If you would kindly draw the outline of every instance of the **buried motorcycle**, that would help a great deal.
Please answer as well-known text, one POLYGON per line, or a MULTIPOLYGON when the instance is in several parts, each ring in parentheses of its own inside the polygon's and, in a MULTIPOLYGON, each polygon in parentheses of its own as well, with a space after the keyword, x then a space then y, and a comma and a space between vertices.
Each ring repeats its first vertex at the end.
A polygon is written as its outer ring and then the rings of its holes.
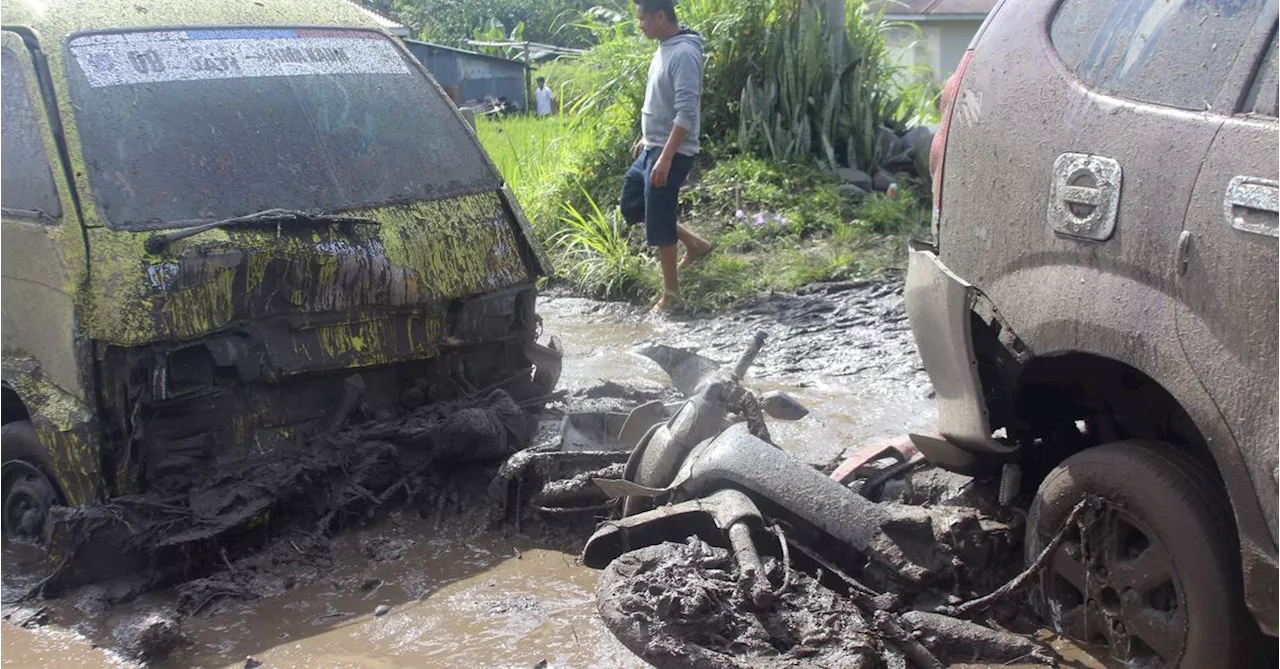
MULTIPOLYGON (((701 356, 656 346, 641 352, 661 364, 688 399, 673 409, 655 401, 634 410, 619 429, 621 447, 628 451, 621 475, 595 475, 593 483, 609 497, 621 501, 621 518, 602 523, 586 544, 582 558, 586 566, 606 570, 598 589, 598 608, 612 632, 634 652, 658 667, 794 666, 943 666, 943 662, 1034 660, 1052 662, 1049 651, 1031 638, 1004 630, 1026 623, 1008 597, 1030 582, 1059 544, 1052 541, 1028 569, 1018 574, 1023 518, 1000 502, 999 485, 928 468, 909 440, 864 448, 830 476, 790 455, 770 438, 764 416, 796 421, 808 412, 786 394, 755 395, 741 383, 765 342, 764 333, 756 333, 737 363, 726 371, 701 356)), ((1082 523, 1097 512, 1094 501, 1077 506, 1068 524, 1082 523)))

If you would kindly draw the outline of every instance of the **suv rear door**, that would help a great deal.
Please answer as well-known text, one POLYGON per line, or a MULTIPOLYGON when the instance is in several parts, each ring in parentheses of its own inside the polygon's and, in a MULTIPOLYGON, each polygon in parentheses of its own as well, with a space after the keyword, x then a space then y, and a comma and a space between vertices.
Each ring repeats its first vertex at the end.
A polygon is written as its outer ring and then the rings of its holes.
MULTIPOLYGON (((1223 38, 1215 49, 1209 41, 1235 28, 1232 21, 1200 20, 1209 10, 1194 2, 1175 3, 1192 16, 1162 13, 1166 0, 1067 0, 1008 3, 980 42, 962 80, 947 146, 939 238, 943 262, 959 275, 981 288, 996 305, 1028 304, 1030 309, 1008 309, 1009 324, 1038 352, 1085 350, 1108 355, 1087 345, 1128 346, 1099 331, 1090 332, 1063 321, 1040 328, 1063 314, 1080 314, 1071 321, 1143 333, 1143 345, 1153 349, 1176 340, 1172 313, 1166 307, 1175 290, 1171 264, 1196 176, 1194 168, 1206 154, 1222 119, 1206 110, 1215 104, 1222 84, 1222 61, 1229 65, 1238 43, 1223 38)), ((1174 351, 1150 351, 1153 358, 1175 361, 1174 351)))
POLYGON ((1277 518, 1277 383, 1278 223, 1280 128, 1277 110, 1276 4, 1271 2, 1266 21, 1258 26, 1239 58, 1233 75, 1236 97, 1210 149, 1201 167, 1186 219, 1177 262, 1179 298, 1177 331, 1192 368, 1223 416, 1246 463, 1274 542, 1277 518))

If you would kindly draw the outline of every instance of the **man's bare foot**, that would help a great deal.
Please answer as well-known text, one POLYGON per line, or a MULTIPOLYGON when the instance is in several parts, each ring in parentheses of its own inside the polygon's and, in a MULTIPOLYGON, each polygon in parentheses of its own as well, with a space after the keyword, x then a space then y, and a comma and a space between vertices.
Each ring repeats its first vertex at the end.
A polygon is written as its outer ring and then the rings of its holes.
POLYGON ((715 249, 715 245, 711 242, 707 242, 704 247, 698 249, 688 248, 680 265, 681 268, 686 268, 709 254, 715 249))
POLYGON ((670 314, 679 311, 682 307, 679 297, 668 293, 659 298, 650 310, 648 314, 656 316, 670 314))

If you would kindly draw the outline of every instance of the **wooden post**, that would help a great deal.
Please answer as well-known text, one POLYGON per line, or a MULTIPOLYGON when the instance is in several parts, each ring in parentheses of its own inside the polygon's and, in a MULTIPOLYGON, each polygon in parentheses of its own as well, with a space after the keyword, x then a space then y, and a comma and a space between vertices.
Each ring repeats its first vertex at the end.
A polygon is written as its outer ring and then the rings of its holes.
POLYGON ((532 78, 530 58, 529 42, 525 41, 523 46, 524 73, 526 98, 524 106, 525 112, 536 111, 531 105, 535 104, 532 89, 532 78))

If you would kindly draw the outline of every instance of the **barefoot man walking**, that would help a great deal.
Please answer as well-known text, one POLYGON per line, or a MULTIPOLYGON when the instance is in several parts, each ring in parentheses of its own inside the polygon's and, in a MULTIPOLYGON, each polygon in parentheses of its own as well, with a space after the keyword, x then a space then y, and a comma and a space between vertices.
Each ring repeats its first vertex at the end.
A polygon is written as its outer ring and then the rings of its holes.
POLYGON ((702 38, 697 32, 679 27, 673 0, 634 0, 639 24, 646 37, 660 43, 650 65, 645 100, 642 110, 642 137, 634 146, 634 163, 625 175, 620 201, 622 213, 628 223, 645 225, 647 244, 658 248, 665 289, 654 307, 655 313, 668 312, 680 306, 677 260, 677 241, 685 245, 686 253, 681 266, 688 266, 712 250, 712 244, 678 223, 678 195, 699 150, 700 108, 703 66, 702 38))

